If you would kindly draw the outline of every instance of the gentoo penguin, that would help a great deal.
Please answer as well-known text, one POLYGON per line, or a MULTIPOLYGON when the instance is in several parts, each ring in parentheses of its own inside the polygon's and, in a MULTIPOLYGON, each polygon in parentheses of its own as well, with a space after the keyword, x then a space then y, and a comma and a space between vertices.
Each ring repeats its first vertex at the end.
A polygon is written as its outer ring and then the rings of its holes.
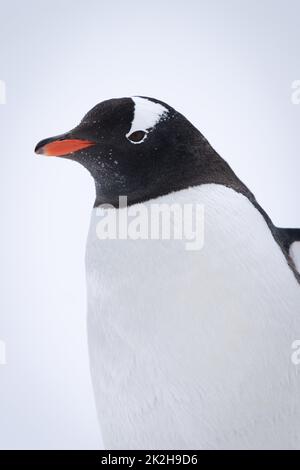
POLYGON ((292 359, 293 344, 300 336, 300 229, 278 229, 257 202, 254 196, 196 128, 180 113, 160 100, 144 97, 105 100, 89 111, 78 126, 69 132, 40 142, 35 149, 38 154, 59 156, 81 163, 91 174, 95 181, 96 197, 91 219, 86 256, 88 312, 88 335, 91 373, 104 444, 107 449, 300 449, 300 373, 292 359), (153 204, 201 204, 204 209, 204 243, 200 250, 187 250, 184 239, 134 239, 123 237, 102 239, 98 236, 99 210, 104 205, 116 217, 128 209, 120 205, 119 196, 126 196, 129 209, 137 209, 143 205, 150 210, 153 204))

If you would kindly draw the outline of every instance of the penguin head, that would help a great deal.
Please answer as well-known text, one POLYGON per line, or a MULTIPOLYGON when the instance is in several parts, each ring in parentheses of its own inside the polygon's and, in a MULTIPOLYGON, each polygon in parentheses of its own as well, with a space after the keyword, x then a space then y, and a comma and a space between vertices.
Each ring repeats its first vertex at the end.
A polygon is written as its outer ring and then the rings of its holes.
POLYGON ((78 126, 66 133, 40 141, 35 148, 35 152, 42 155, 63 157, 80 163, 89 171, 95 180, 96 190, 96 206, 104 203, 108 203, 118 206, 119 196, 127 196, 129 204, 140 202, 165 194, 174 190, 186 187, 193 173, 191 159, 195 154, 195 148, 204 138, 196 128, 183 116, 168 105, 156 99, 143 97, 134 97, 108 100, 97 105, 86 114, 78 126))

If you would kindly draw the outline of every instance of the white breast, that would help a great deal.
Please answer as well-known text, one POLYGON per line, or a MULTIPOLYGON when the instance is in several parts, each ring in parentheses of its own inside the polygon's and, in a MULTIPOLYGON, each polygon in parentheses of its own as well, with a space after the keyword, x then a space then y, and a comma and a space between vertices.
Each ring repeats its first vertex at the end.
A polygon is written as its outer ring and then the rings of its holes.
POLYGON ((100 241, 96 235, 97 218, 93 210, 87 248, 88 326, 91 369, 99 418, 105 444, 108 449, 162 449, 300 448, 300 375, 291 360, 293 340, 300 338, 300 287, 261 215, 244 196, 222 186, 211 184, 178 192, 155 200, 155 202, 197 202, 205 205, 205 243, 201 251, 185 251, 183 241, 117 240, 100 241))

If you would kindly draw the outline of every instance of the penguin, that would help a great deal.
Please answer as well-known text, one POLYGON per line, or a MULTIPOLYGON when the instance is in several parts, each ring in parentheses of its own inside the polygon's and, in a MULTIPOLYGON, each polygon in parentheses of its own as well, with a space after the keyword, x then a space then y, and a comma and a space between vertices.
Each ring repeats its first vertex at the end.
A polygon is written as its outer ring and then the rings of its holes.
POLYGON ((109 100, 98 104, 86 114, 78 126, 69 132, 40 141, 35 150, 37 154, 62 157, 80 163, 89 171, 95 182, 95 202, 92 211, 86 251, 87 313, 90 367, 98 415, 105 449, 187 450, 192 449, 300 449, 300 375, 292 355, 294 343, 300 336, 300 229, 277 228, 251 192, 200 132, 181 114, 167 104, 154 98, 137 96, 109 100), (127 209, 120 204, 120 196, 126 196, 128 209, 151 208, 155 204, 170 205, 201 204, 204 210, 203 224, 204 242, 200 250, 187 250, 183 239, 100 239, 97 234, 99 208, 107 207, 111 214, 120 215, 127 209))

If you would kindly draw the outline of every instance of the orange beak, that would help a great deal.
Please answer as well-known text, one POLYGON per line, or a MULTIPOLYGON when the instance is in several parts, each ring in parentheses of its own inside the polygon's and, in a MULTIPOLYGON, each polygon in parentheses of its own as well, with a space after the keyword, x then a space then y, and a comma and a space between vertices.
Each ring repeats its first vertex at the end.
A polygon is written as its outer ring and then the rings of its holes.
POLYGON ((57 139, 53 138, 54 139, 46 139, 38 143, 35 149, 35 153, 40 154, 47 156, 62 156, 70 154, 89 147, 95 145, 95 143, 87 140, 75 139, 64 139, 60 140, 59 137, 57 139))

